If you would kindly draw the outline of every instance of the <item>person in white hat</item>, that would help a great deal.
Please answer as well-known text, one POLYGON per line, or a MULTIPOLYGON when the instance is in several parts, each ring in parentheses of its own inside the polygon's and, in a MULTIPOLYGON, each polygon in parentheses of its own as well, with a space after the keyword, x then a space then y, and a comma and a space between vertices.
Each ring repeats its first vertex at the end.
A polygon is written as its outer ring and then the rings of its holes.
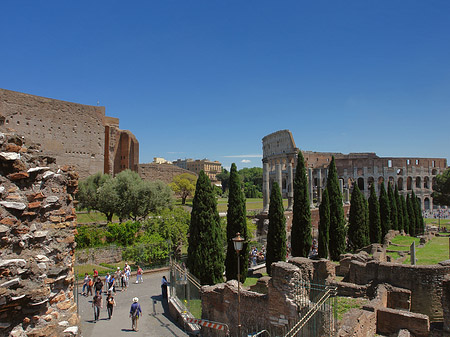
POLYGON ((137 331, 138 331, 138 321, 139 317, 142 313, 142 311, 139 302, 138 304, 139 299, 137 297, 133 297, 133 302, 130 309, 130 317, 132 320, 132 330, 137 331))

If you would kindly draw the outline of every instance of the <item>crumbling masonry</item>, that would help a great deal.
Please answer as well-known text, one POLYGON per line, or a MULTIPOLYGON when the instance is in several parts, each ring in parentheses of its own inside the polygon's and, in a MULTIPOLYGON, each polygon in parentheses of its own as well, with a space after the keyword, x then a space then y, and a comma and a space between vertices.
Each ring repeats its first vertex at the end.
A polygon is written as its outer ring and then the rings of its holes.
POLYGON ((15 135, 0 133, 0 313, 0 336, 8 335, 17 337, 28 336, 71 336, 78 335, 78 317, 73 295, 74 276, 73 267, 75 242, 76 220, 73 197, 78 185, 78 174, 69 166, 55 166, 55 158, 44 155, 37 146, 25 142, 23 138, 15 135))

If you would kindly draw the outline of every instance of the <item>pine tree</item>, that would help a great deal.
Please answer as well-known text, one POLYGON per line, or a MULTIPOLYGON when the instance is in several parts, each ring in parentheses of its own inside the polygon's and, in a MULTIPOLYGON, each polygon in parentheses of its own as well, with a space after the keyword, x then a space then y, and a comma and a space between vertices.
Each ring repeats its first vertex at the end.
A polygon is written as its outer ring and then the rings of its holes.
POLYGON ((399 229, 398 228, 397 209, 397 205, 393 189, 391 184, 389 181, 388 186, 388 198, 390 206, 390 218, 391 228, 395 230, 399 229))
POLYGON ((271 263, 279 261, 285 261, 286 257, 286 220, 284 214, 283 204, 279 186, 277 182, 273 182, 272 188, 270 196, 270 200, 268 217, 269 221, 267 237, 266 260, 266 269, 268 274, 271 275, 271 263))
POLYGON ((383 243, 385 235, 387 234, 390 228, 390 209, 389 200, 385 189, 384 182, 382 182, 380 188, 380 194, 379 198, 380 210, 381 235, 381 243, 383 243))
POLYGON ((352 193, 351 198, 351 204, 349 214, 348 239, 348 246, 349 250, 354 251, 368 245, 367 231, 366 229, 367 225, 366 220, 366 201, 357 184, 354 184, 352 193))
POLYGON ((305 166, 304 164, 304 160, 301 150, 298 154, 298 160, 293 185, 294 200, 293 207, 293 218, 291 232, 291 248, 292 256, 297 257, 308 257, 312 242, 311 227, 311 215, 308 191, 308 186, 305 166))
POLYGON ((333 155, 329 168, 327 182, 327 187, 329 196, 330 212, 329 243, 329 253, 331 260, 338 261, 341 254, 345 253, 345 237, 346 239, 344 212, 342 200, 342 196, 340 191, 335 161, 333 155))
POLYGON ((403 224, 405 233, 409 234, 410 232, 409 220, 409 216, 407 207, 407 203, 405 198, 404 195, 400 195, 400 198, 402 206, 403 220, 403 224))
POLYGON ((375 191, 374 184, 372 184, 370 189, 369 206, 369 231, 370 235, 369 235, 371 243, 381 243, 381 228, 380 211, 379 202, 375 191))
POLYGON ((224 257, 223 250, 223 241, 222 232, 219 215, 217 209, 217 203, 214 191, 209 178, 202 170, 198 177, 191 215, 191 221, 189 231, 189 241, 187 265, 189 271, 199 279, 202 285, 210 285, 223 282, 224 257))
POLYGON ((319 230, 318 239, 318 258, 328 258, 329 237, 330 215, 330 209, 328 192, 326 188, 325 188, 322 195, 322 199, 319 208, 319 214, 320 218, 318 232, 319 230))
POLYGON ((247 239, 244 242, 243 248, 240 252, 239 256, 240 262, 240 280, 243 284, 247 278, 248 262, 248 237, 246 219, 246 207, 244 195, 242 190, 241 181, 235 163, 232 163, 229 180, 229 191, 227 217, 227 251, 225 263, 226 276, 226 280, 237 279, 237 254, 234 248, 233 238, 235 237, 237 233, 240 233, 242 238, 247 239))
POLYGON ((396 201, 397 209, 397 216, 398 230, 400 231, 404 230, 403 212, 403 208, 402 206, 400 197, 397 185, 396 184, 394 192, 394 196, 396 201))
POLYGON ((416 231, 415 233, 416 225, 416 214, 414 210, 413 202, 412 201, 412 197, 408 194, 406 201, 408 217, 409 221, 409 233, 412 237, 416 236, 416 231))

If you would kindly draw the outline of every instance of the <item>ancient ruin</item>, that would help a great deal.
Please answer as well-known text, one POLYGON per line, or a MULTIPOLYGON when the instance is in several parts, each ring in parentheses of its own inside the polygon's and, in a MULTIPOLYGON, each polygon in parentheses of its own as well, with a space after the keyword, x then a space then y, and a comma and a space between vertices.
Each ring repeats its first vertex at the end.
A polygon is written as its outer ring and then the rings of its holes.
POLYGON ((57 166, 54 158, 44 154, 38 146, 16 135, 0 133, 0 234, 1 238, 0 265, 0 334, 15 336, 72 336, 78 334, 78 317, 73 294, 74 275, 73 270, 76 224, 76 218, 73 197, 78 185, 78 175, 71 166, 57 166))
POLYGON ((137 172, 139 160, 139 144, 135 136, 129 131, 119 129, 119 119, 105 116, 105 107, 99 106, 92 106, 62 101, 8 90, 0 89, 0 130, 9 132, 14 131, 24 136, 32 142, 40 144, 47 154, 56 158, 56 163, 60 165, 75 165, 81 179, 98 172, 102 172, 114 175, 125 169, 130 169, 137 172))
MULTIPOLYGON (((444 171, 447 167, 447 162, 445 158, 379 157, 374 153, 352 153, 348 154, 316 152, 302 150, 308 172, 310 202, 313 208, 315 202, 320 203, 322 190, 326 186, 327 170, 332 157, 334 155, 344 201, 349 201, 349 193, 353 183, 357 183, 359 187, 368 199, 370 185, 375 183, 375 189, 378 194, 380 184, 390 182, 398 187, 399 192, 405 196, 413 190, 421 202, 422 209, 428 210, 433 208, 432 189, 436 176, 444 171)), ((292 211, 293 189, 293 179, 299 150, 296 146, 290 130, 281 130, 265 136, 262 140, 263 146, 263 194, 264 212, 268 212, 270 190, 273 181, 277 181, 282 191, 283 197, 287 197, 289 203, 287 211, 292 211)))

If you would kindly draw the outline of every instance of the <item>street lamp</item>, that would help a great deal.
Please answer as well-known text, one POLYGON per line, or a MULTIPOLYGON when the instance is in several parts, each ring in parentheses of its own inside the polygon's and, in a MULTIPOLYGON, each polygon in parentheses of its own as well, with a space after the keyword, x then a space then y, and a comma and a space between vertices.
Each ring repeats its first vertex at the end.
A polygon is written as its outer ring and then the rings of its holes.
POLYGON ((239 254, 243 247, 243 246, 245 239, 241 237, 239 231, 236 235, 236 237, 232 239, 233 241, 234 247, 237 253, 238 267, 238 275, 237 273, 238 279, 238 337, 241 337, 241 332, 240 311, 240 258, 239 254))

